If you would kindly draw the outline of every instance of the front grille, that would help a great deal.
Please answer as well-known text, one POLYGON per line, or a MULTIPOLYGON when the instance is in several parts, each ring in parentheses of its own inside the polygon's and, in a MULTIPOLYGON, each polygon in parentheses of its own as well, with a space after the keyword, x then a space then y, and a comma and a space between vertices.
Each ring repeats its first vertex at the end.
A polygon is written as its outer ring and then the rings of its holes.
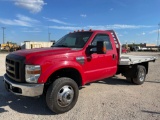
POLYGON ((25 70, 24 66, 24 62, 25 58, 21 56, 18 56, 13 54, 9 54, 6 58, 6 72, 8 76, 9 77, 13 80, 19 82, 23 82, 25 81, 24 76, 25 78, 24 73, 24 68, 25 70))

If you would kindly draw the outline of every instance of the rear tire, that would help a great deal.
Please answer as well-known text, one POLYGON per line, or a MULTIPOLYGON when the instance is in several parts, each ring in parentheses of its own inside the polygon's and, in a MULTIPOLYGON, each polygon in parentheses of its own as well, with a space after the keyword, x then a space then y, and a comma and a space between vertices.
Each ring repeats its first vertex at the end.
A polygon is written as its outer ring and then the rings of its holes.
POLYGON ((47 91, 46 97, 46 101, 47 105, 53 112, 57 113, 57 114, 66 112, 70 110, 74 107, 76 103, 78 98, 79 92, 78 86, 76 82, 70 78, 65 77, 61 77, 61 78, 56 79, 49 87, 47 91))
POLYGON ((136 77, 133 78, 133 83, 136 83, 134 84, 140 85, 144 83, 146 75, 146 68, 144 66, 140 65, 139 66, 138 64, 137 69, 136 77))

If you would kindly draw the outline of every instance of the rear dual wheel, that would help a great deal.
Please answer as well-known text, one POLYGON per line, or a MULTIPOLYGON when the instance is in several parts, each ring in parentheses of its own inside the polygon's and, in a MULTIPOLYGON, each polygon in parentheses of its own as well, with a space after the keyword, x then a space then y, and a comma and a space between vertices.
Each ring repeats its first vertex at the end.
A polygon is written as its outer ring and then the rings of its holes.
POLYGON ((139 85, 143 84, 145 80, 146 76, 146 68, 144 66, 140 65, 138 65, 136 70, 136 74, 134 78, 126 78, 128 79, 133 83, 139 85))

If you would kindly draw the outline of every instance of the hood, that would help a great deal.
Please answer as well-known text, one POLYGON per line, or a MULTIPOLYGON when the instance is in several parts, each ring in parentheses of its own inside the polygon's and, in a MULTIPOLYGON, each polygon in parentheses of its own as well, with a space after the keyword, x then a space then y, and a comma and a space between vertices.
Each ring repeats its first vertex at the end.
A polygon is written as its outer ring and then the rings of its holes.
POLYGON ((53 47, 51 48, 38 48, 25 50, 21 50, 11 53, 12 54, 18 55, 21 56, 26 57, 26 59, 27 59, 33 56, 35 57, 36 56, 40 56, 49 55, 47 56, 52 55, 54 55, 66 53, 72 50, 70 49, 72 48, 63 48, 57 47, 53 47))

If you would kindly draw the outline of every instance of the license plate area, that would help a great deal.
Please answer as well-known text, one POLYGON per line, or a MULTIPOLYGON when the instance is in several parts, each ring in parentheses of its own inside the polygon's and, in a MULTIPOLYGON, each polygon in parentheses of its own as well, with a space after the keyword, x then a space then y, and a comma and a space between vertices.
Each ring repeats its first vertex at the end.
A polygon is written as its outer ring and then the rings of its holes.
POLYGON ((22 89, 17 87, 12 86, 10 83, 6 82, 5 83, 5 87, 7 91, 10 91, 14 93, 21 94, 22 94, 22 89))

